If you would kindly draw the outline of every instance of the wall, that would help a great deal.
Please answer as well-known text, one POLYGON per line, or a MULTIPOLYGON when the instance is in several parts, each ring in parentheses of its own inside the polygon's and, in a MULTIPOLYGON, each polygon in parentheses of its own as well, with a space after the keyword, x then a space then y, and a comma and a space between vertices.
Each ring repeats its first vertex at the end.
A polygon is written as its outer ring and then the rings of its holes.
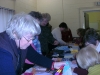
POLYGON ((76 31, 77 28, 81 27, 80 22, 80 17, 79 19, 80 15, 80 11, 79 13, 80 9, 87 8, 97 7, 94 5, 94 1, 95 2, 100 0, 14 0, 16 1, 12 0, 0 0, 0 6, 12 9, 15 9, 16 13, 22 12, 23 11, 28 13, 29 12, 32 10, 37 10, 37 11, 50 13, 50 14, 52 18, 50 22, 50 23, 53 27, 54 28, 58 26, 62 21, 65 21, 68 25, 68 26, 72 31, 73 36, 77 36, 76 31))
POLYGON ((50 23, 53 27, 53 28, 59 25, 63 20, 63 16, 61 15, 63 15, 62 6, 62 0, 37 0, 37 10, 43 13, 45 13, 45 12, 50 14, 51 15, 51 19, 50 23))
POLYGON ((37 1, 35 0, 16 0, 15 3, 15 7, 16 13, 23 12, 23 11, 27 13, 33 10, 35 11, 37 9, 36 5, 37 7, 37 1))
POLYGON ((27 13, 33 10, 36 10, 37 8, 37 1, 35 0, 0 0, 0 6, 11 9, 13 9, 17 12, 16 13, 22 12, 26 12, 27 13))
POLYGON ((53 27, 54 28, 58 26, 62 21, 65 21, 68 25, 68 26, 72 31, 73 36, 77 36, 76 30, 80 27, 81 27, 80 22, 80 17, 79 19, 80 15, 80 11, 79 13, 80 9, 92 7, 95 7, 94 2, 99 1, 99 0, 37 0, 37 10, 41 12, 46 12, 50 13, 50 14, 52 18, 50 22, 50 23, 53 27), (63 1, 63 3, 61 2, 63 1), (63 10, 62 8, 63 6, 63 10), (64 13, 63 11, 64 9, 64 13))
POLYGON ((3 7, 11 9, 14 9, 14 1, 12 0, 0 0, 0 6, 3 7))
MULTIPOLYGON (((26 12, 27 13, 33 10, 36 10, 37 9, 36 5, 37 7, 37 3, 36 0, 0 0, 0 6, 3 7, 15 10, 16 13, 22 12, 26 12)), ((3 25, 0 30, 1 31, 5 30, 6 29, 2 29, 6 27, 3 25)))

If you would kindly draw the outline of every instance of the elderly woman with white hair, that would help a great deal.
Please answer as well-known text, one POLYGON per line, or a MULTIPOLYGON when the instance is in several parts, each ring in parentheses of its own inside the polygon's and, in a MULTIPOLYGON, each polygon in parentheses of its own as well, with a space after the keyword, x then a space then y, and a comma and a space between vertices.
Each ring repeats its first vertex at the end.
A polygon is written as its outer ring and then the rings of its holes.
MULTIPOLYGON (((35 36, 39 35, 41 31, 40 27, 36 20, 37 19, 35 19, 29 15, 24 13, 25 14, 18 14, 14 15, 8 24, 7 23, 8 28, 4 32, 0 33, 0 75, 21 75, 22 68, 25 61, 27 50, 26 50, 29 45, 31 44, 33 39, 35 39, 35 36)), ((35 59, 34 58, 34 63, 35 63, 44 67, 51 68, 59 68, 62 64, 66 64, 63 62, 54 62, 51 60, 39 54, 34 50, 33 56, 35 59), (43 63, 47 63, 47 65, 42 65, 43 63)))

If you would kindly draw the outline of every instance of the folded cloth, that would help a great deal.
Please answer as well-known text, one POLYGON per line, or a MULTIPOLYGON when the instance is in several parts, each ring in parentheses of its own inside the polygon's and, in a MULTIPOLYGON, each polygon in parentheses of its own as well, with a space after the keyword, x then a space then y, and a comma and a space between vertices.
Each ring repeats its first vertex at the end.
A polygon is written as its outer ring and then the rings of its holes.
POLYGON ((65 51, 70 49, 67 47, 69 46, 59 46, 54 49, 61 50, 65 50, 65 51))

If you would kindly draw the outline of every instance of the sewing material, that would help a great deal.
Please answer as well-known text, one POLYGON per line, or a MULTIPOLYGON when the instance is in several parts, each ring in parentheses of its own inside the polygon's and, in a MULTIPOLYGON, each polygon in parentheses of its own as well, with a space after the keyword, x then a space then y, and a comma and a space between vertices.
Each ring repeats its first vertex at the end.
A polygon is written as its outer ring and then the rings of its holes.
POLYGON ((64 65, 62 65, 57 71, 55 74, 56 75, 60 75, 61 71, 62 72, 64 65))

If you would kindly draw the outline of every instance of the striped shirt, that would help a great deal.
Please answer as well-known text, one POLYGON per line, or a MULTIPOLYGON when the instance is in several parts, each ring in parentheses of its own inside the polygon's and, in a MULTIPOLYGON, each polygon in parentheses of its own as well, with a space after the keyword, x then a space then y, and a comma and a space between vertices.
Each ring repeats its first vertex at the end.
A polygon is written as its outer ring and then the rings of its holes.
POLYGON ((88 75, 100 75, 100 64, 96 65, 94 65, 94 66, 89 68, 88 71, 88 75))

